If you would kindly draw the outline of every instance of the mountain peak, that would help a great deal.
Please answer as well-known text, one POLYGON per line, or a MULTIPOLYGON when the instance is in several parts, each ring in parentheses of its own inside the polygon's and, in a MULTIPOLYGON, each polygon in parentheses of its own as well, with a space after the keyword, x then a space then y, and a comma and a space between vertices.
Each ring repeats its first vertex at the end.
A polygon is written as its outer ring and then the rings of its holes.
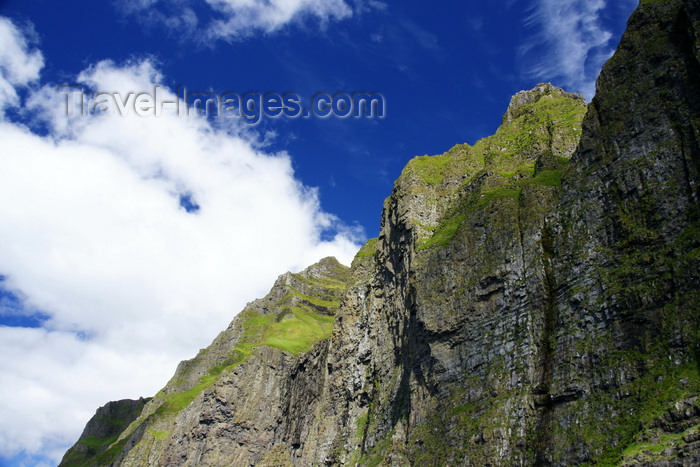
POLYGON ((330 256, 321 259, 316 263, 308 267, 298 274, 308 278, 318 278, 342 280, 348 276, 350 268, 340 263, 335 257, 330 256))
POLYGON ((581 94, 568 92, 550 83, 541 83, 530 90, 523 90, 518 92, 512 96, 509 106, 504 116, 503 121, 504 124, 509 124, 520 116, 525 108, 529 105, 537 102, 544 98, 565 97, 573 99, 585 103, 585 97, 581 94))

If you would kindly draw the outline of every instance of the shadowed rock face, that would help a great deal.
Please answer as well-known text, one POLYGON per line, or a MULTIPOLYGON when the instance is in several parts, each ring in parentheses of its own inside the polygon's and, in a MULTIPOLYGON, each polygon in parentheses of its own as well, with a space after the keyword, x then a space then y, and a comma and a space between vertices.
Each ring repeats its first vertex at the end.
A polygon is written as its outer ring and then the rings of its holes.
MULTIPOLYGON (((551 364, 547 366, 550 403, 544 407, 542 460, 578 462, 612 459, 627 445, 632 453, 642 440, 644 431, 676 401, 691 400, 699 393, 697 361, 700 308, 700 272, 698 267, 700 176, 700 10, 698 2, 644 2, 631 18, 616 55, 606 64, 597 82, 597 92, 584 121, 581 142, 564 177, 554 236, 553 265, 556 280, 555 327, 551 364), (605 435, 597 445, 591 427, 596 425, 605 435), (564 405, 555 402, 568 394, 577 394, 576 399, 564 405), (571 445, 567 440, 592 441, 571 445)), ((693 465, 698 455, 694 459, 681 459, 677 465, 693 465)), ((654 448, 663 451, 663 442, 654 448)))
POLYGON ((98 409, 93 417, 86 426, 77 443, 67 451, 62 460, 61 465, 80 465, 85 463, 89 465, 91 460, 100 462, 110 446, 119 436, 140 414, 148 400, 142 398, 138 400, 123 400, 110 402, 98 409))
POLYGON ((349 269, 328 258, 302 272, 282 275, 267 296, 248 305, 209 347, 179 367, 174 377, 99 457, 82 451, 84 465, 411 465, 568 465, 606 463, 633 465, 697 465, 700 461, 700 377, 698 373, 700 306, 700 7, 695 0, 644 1, 631 18, 616 55, 603 67, 596 96, 587 109, 582 98, 545 83, 514 96, 497 133, 472 145, 457 145, 444 155, 416 157, 406 166, 385 203, 380 235, 363 246, 349 269))

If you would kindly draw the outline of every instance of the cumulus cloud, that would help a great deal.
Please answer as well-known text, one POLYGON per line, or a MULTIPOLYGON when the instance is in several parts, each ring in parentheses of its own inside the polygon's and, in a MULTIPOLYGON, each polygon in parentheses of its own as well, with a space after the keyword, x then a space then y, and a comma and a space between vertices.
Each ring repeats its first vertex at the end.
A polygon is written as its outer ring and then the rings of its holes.
MULTIPOLYGON (((213 39, 235 40, 256 33, 272 33, 290 24, 310 19, 316 21, 323 27, 332 21, 340 20, 352 16, 354 9, 343 0, 131 0, 119 3, 119 7, 126 14, 132 14, 148 23, 163 24, 171 30, 197 37, 204 42, 213 39), (199 17, 194 11, 199 11, 199 17)), ((379 3, 377 8, 383 4, 379 3)))
MULTIPOLYGON (((55 84, 25 86, 37 80, 42 63, 41 53, 31 49, 25 35, 9 21, 1 19, 0 30, 3 46, 0 56, 1 83, 10 83, 7 106, 22 104, 21 117, 4 115, 0 121, 0 219, 0 268, 2 295, 15 297, 0 313, 42 313, 40 328, 0 326, 0 451, 6 455, 41 455, 57 461, 97 407, 112 399, 153 395, 172 374, 178 361, 192 356, 215 336, 248 301, 265 294, 278 274, 303 267, 329 254, 348 264, 355 252, 362 234, 322 210, 317 191, 296 180, 288 153, 271 154, 249 129, 242 131, 236 122, 196 117, 181 117, 172 112, 143 118, 132 110, 127 116, 66 115, 66 93, 58 92, 55 84), (24 97, 16 91, 24 86, 24 97)), ((162 79, 156 66, 148 59, 120 64, 104 61, 85 69, 75 80, 86 89, 116 93, 152 92, 162 79)), ((178 99, 169 88, 160 87, 164 100, 178 99)))
MULTIPOLYGON (((528 66, 528 75, 539 80, 554 81, 572 91, 581 92, 590 100, 595 92, 595 81, 603 64, 614 52, 616 45, 613 41, 613 33, 605 25, 603 19, 604 10, 610 7, 605 0, 540 0, 534 4, 532 13, 526 20, 527 24, 537 28, 539 32, 532 41, 521 46, 520 52, 528 66)), ((634 0, 627 0, 631 10, 634 0)))

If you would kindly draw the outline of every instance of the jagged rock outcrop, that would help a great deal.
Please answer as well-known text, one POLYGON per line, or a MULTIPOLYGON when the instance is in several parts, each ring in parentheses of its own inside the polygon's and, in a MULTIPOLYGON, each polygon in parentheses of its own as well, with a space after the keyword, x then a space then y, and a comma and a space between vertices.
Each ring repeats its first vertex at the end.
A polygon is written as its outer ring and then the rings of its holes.
POLYGON ((87 424, 77 443, 67 451, 62 460, 61 465, 78 466, 101 462, 110 458, 108 454, 105 458, 104 454, 119 436, 141 413, 149 399, 142 398, 138 400, 127 399, 109 402, 105 406, 98 408, 95 414, 87 424))
POLYGON ((349 270, 328 258, 299 274, 283 274, 267 297, 251 303, 215 341, 191 361, 183 362, 170 382, 102 454, 85 465, 508 465, 697 465, 700 461, 700 374, 700 78, 700 4, 693 0, 644 1, 633 15, 618 50, 600 74, 596 96, 587 108, 583 99, 546 83, 515 95, 496 134, 471 145, 457 145, 444 155, 416 157, 406 166, 384 206, 380 235, 363 246, 349 270))

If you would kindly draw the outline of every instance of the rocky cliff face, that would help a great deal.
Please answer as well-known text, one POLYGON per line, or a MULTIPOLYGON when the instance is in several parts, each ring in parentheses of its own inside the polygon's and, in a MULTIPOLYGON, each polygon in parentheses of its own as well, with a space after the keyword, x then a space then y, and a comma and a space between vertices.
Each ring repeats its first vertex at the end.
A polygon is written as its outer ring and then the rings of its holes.
POLYGON ((298 274, 281 275, 268 296, 247 306, 215 341, 194 359, 181 364, 172 380, 115 439, 102 442, 100 455, 83 451, 63 461, 65 465, 567 465, 595 464, 696 465, 700 460, 700 343, 700 5, 696 0, 643 1, 631 19, 618 51, 601 72, 595 99, 587 108, 582 98, 544 83, 514 96, 497 133, 472 145, 457 145, 444 155, 416 157, 406 166, 385 203, 380 234, 361 249, 349 270, 328 258, 298 274))
POLYGON ((83 464, 90 460, 88 463, 98 464, 102 462, 111 460, 111 454, 105 454, 109 449, 111 444, 118 439, 119 435, 139 416, 148 400, 143 398, 138 400, 125 400, 109 402, 104 406, 99 408, 86 426, 78 441, 64 456, 62 464, 67 465, 78 465, 83 464))
MULTIPOLYGON (((675 411, 674 404, 694 406, 698 390, 698 324, 700 317, 699 230, 700 100, 700 4, 696 1, 644 2, 628 22, 628 29, 614 57, 606 64, 598 80, 596 94, 584 121, 582 139, 563 179, 562 193, 554 219, 552 261, 555 283, 552 321, 557 323, 549 337, 551 358, 544 365, 545 377, 542 426, 545 434, 538 438, 545 448, 540 454, 543 461, 570 463, 617 459, 621 450, 627 455, 648 447, 657 452, 685 443, 679 437, 694 424, 690 422, 663 435, 653 425, 668 410, 675 411)), ((680 459, 664 465, 694 465, 699 454, 695 446, 695 460, 680 459)))

